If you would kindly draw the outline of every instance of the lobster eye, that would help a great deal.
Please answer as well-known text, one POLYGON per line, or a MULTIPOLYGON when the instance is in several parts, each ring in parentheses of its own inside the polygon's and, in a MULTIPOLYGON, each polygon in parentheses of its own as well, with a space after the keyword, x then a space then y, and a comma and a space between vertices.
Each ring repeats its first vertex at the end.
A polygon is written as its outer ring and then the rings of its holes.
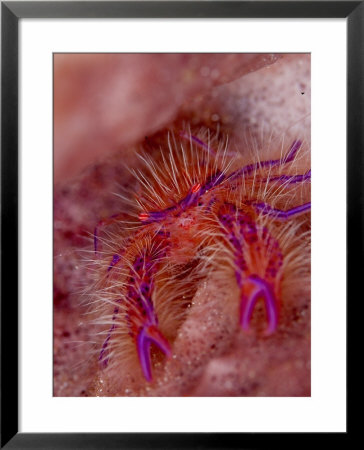
POLYGON ((193 185, 191 189, 192 193, 195 193, 199 191, 201 187, 201 185, 202 184, 198 183, 194 185, 193 185))
POLYGON ((138 215, 139 220, 143 222, 144 221, 148 220, 149 218, 149 214, 145 212, 143 212, 138 215))

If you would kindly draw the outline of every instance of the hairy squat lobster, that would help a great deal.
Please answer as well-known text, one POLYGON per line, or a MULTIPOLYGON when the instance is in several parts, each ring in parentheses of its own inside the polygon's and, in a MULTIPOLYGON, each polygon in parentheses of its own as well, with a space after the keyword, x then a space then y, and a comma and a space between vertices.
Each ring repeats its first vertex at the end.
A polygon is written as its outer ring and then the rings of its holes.
POLYGON ((121 358, 125 361, 137 358, 143 375, 148 382, 152 380, 152 349, 168 357, 172 355, 171 342, 185 315, 196 285, 208 276, 209 271, 228 266, 233 270, 240 294, 240 326, 248 333, 253 312, 258 300, 264 300, 267 320, 265 335, 273 333, 278 327, 282 282, 288 262, 285 255, 302 223, 301 217, 310 211, 310 202, 293 205, 296 189, 309 189, 311 170, 296 174, 302 142, 296 139, 277 159, 260 160, 247 164, 246 156, 238 155, 231 157, 227 145, 218 145, 216 149, 202 138, 182 132, 180 141, 171 133, 168 138, 168 149, 160 153, 159 159, 145 155, 141 157, 146 167, 146 171, 135 173, 143 192, 134 200, 130 199, 132 223, 125 221, 125 212, 99 222, 94 231, 94 249, 97 259, 96 282, 92 289, 99 316, 98 321, 103 327, 103 339, 98 358, 101 368, 105 369, 121 358), (103 227, 117 224, 120 229, 111 240, 102 239, 103 227))

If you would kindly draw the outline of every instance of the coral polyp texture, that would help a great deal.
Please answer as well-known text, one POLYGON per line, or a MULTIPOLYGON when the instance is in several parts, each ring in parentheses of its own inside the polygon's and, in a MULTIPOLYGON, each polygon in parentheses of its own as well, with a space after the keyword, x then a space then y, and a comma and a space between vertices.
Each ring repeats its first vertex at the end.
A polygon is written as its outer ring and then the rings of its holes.
MULTIPOLYGON (((92 264, 94 282, 87 292, 88 312, 92 322, 99 330, 95 339, 95 354, 98 360, 99 381, 108 380, 109 385, 122 386, 124 380, 131 379, 147 386, 156 382, 169 362, 175 357, 174 346, 180 331, 189 315, 193 313, 196 293, 211 280, 223 292, 221 310, 233 315, 239 333, 269 339, 280 327, 280 309, 291 297, 297 285, 309 284, 310 260, 310 174, 308 145, 297 138, 290 141, 270 142, 266 149, 257 150, 253 145, 242 150, 229 144, 227 139, 217 138, 208 132, 172 131, 161 139, 158 148, 149 151, 148 146, 139 154, 140 166, 132 170, 138 182, 132 194, 119 194, 125 209, 110 217, 101 218, 95 228, 92 264)), ((108 395, 103 393, 96 380, 95 395, 108 395)))

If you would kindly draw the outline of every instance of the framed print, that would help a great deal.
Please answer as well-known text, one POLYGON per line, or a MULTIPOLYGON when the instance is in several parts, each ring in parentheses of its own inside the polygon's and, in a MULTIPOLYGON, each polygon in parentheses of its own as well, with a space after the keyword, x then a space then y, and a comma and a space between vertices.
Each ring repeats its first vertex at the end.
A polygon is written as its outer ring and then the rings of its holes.
POLYGON ((229 448, 262 445, 280 439, 309 441, 311 434, 348 440, 347 301, 359 277, 362 228, 363 68, 363 2, 142 2, 2 2, 2 226, 1 445, 6 448, 229 448))

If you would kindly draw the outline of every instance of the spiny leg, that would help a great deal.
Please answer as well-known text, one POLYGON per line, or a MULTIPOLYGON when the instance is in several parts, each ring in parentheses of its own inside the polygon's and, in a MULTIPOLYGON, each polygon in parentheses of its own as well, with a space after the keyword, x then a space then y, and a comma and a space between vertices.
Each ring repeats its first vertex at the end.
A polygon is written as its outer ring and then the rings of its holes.
MULTIPOLYGON (((290 149, 285 157, 274 160, 266 160, 255 163, 249 164, 235 171, 227 177, 227 180, 233 180, 240 176, 249 174, 260 168, 269 167, 273 167, 286 164, 293 161, 302 144, 301 140, 295 140, 291 145, 290 149)), ((269 178, 269 181, 283 181, 289 184, 294 184, 300 182, 311 180, 311 169, 304 174, 292 176, 286 175, 282 175, 269 178)), ((214 155, 216 152, 207 144, 200 139, 193 135, 189 135, 185 132, 181 132, 180 136, 186 139, 190 139, 199 146, 208 152, 214 155)), ((224 181, 225 177, 218 181, 220 183, 224 181)), ((266 182, 266 179, 262 180, 266 182)))
POLYGON ((240 324, 244 331, 248 331, 254 307, 259 299, 264 299, 268 323, 265 331, 266 335, 273 333, 278 325, 279 306, 278 302, 282 274, 283 256, 280 250, 278 242, 271 236, 265 227, 258 226, 251 216, 231 204, 226 203, 220 207, 217 215, 225 237, 229 242, 233 255, 236 279, 241 292, 240 317, 240 324))
POLYGON ((115 307, 112 319, 112 324, 104 342, 99 356, 99 360, 103 367, 107 366, 109 361, 108 348, 112 334, 117 326, 117 320, 121 309, 125 312, 125 319, 129 331, 129 335, 135 342, 140 365, 144 376, 147 381, 152 381, 150 353, 150 347, 153 342, 167 357, 171 357, 171 350, 167 340, 160 331, 158 327, 158 319, 155 312, 152 297, 154 289, 154 281, 160 261, 165 257, 168 243, 159 236, 156 236, 154 240, 142 246, 137 253, 132 259, 126 284, 127 288, 124 296, 119 302, 122 307, 115 307))
POLYGON ((274 167, 279 165, 283 165, 293 161, 296 155, 302 144, 302 142, 298 140, 294 140, 286 156, 279 159, 272 160, 268 160, 260 161, 255 163, 249 164, 237 170, 230 174, 228 178, 231 180, 233 180, 240 176, 244 176, 249 174, 261 168, 270 167, 274 167))
POLYGON ((163 210, 155 211, 141 212, 138 217, 141 222, 145 224, 148 224, 160 222, 164 219, 173 214, 177 214, 182 213, 190 207, 196 206, 200 198, 207 192, 213 188, 221 184, 225 178, 224 173, 216 169, 215 173, 207 177, 204 183, 197 183, 191 186, 191 187, 184 197, 182 197, 180 201, 174 205, 163 210))
POLYGON ((133 271, 129 279, 128 298, 132 306, 129 311, 128 316, 128 323, 130 334, 136 338, 136 343, 139 360, 144 376, 147 381, 151 381, 150 345, 153 343, 168 357, 172 356, 169 344, 158 328, 158 319, 154 310, 154 306, 152 300, 152 296, 154 288, 154 281, 160 260, 166 255, 167 243, 158 237, 150 246, 146 248, 144 254, 136 257, 133 264, 133 271))
POLYGON ((286 184, 294 184, 302 182, 306 182, 311 180, 311 169, 306 172, 306 173, 299 175, 285 175, 275 176, 268 178, 263 178, 262 182, 270 181, 268 182, 277 181, 282 181, 286 184))
POLYGON ((287 219, 309 211, 311 208, 311 202, 309 202, 287 210, 286 211, 271 207, 269 204, 262 202, 253 203, 254 208, 259 212, 279 219, 287 219))

